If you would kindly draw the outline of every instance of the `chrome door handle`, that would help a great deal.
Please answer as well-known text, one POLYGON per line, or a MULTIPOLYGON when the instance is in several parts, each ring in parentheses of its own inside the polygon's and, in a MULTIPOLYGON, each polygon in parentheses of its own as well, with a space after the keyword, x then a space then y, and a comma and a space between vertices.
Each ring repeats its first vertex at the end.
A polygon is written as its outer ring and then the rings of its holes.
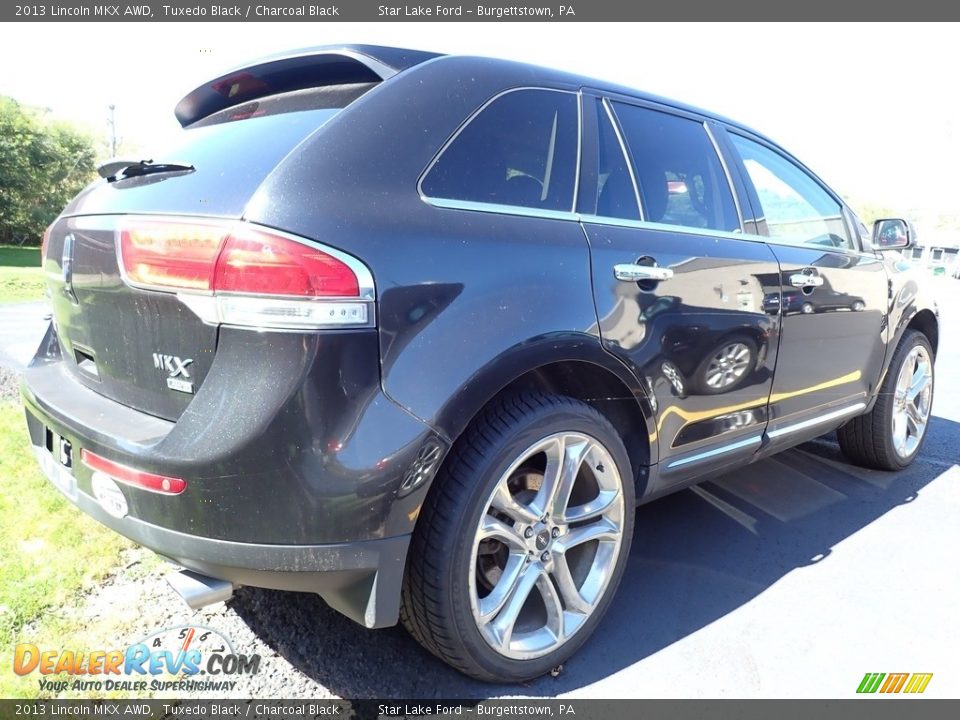
POLYGON ((799 273, 790 275, 790 282, 792 286, 800 288, 809 287, 821 287, 824 283, 823 278, 819 276, 801 273, 799 273))
POLYGON ((660 281, 669 279, 673 277, 674 273, 672 269, 655 266, 638 265, 633 263, 626 264, 618 264, 614 266, 614 276, 619 280, 629 282, 636 282, 646 280, 660 281))

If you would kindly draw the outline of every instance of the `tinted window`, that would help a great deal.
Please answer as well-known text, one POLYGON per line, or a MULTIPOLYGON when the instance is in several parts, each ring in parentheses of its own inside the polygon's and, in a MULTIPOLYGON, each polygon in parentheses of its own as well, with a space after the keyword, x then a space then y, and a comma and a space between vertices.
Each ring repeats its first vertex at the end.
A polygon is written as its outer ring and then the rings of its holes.
POLYGON ((733 133, 731 139, 741 157, 759 198, 769 236, 801 243, 829 247, 854 248, 853 244, 847 232, 840 204, 803 170, 785 157, 765 146, 733 133))
POLYGON ((445 150, 423 180, 422 190, 428 197, 567 211, 572 210, 578 147, 578 104, 575 94, 542 90, 518 90, 497 98, 473 118, 445 150))
POLYGON ((702 123, 649 109, 616 103, 615 107, 634 166, 639 185, 645 220, 659 223, 709 229, 731 231, 740 228, 734 200, 720 161, 702 123))
POLYGON ((597 101, 597 110, 599 126, 599 147, 596 215, 616 218, 639 220, 640 215, 633 181, 619 140, 602 101, 597 101))

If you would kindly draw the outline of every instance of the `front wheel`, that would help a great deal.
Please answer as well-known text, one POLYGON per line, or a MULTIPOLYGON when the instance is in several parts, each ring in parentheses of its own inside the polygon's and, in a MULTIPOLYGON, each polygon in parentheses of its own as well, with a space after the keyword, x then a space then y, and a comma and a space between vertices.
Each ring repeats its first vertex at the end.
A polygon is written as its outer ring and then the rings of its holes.
POLYGON ((919 452, 927 433, 932 407, 934 388, 934 372, 933 353, 926 335, 908 329, 897 348, 880 390, 878 399, 870 413, 853 419, 837 431, 838 440, 843 453, 856 464, 880 470, 899 470, 910 464, 919 452))
POLYGON ((620 437, 606 418, 587 404, 566 397, 524 393, 499 402, 474 422, 450 453, 425 504, 412 541, 403 591, 402 621, 414 637, 429 650, 460 671, 481 680, 515 682, 543 675, 572 655, 596 627, 615 593, 627 560, 633 530, 634 494, 631 466, 620 437))

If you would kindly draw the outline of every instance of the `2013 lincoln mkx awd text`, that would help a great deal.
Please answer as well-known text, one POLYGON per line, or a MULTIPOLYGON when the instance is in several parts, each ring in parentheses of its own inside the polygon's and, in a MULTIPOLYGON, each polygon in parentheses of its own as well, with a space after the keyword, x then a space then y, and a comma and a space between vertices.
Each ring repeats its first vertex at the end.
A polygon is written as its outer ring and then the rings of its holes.
POLYGON ((240 584, 311 592, 367 628, 403 623, 428 650, 474 678, 511 681, 538 676, 561 663, 586 641, 612 600, 629 555, 636 505, 834 430, 851 461, 882 470, 902 469, 919 453, 931 414, 938 314, 895 251, 912 243, 908 222, 879 220, 872 235, 835 193, 772 141, 734 122, 673 102, 581 77, 510 62, 353 45, 272 57, 219 77, 188 94, 175 108, 183 138, 150 160, 112 160, 48 229, 41 256, 54 319, 21 384, 31 442, 51 481, 84 512, 185 568, 170 580, 193 607, 228 598, 240 584))

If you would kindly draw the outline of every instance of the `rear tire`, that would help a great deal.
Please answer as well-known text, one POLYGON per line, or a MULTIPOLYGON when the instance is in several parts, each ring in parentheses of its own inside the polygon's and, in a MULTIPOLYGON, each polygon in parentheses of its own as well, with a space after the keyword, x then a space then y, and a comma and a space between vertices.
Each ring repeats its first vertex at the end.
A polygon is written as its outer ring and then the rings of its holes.
POLYGON ((461 672, 487 682, 515 682, 537 677, 562 664, 584 643, 600 621, 618 587, 630 552, 635 508, 633 474, 623 442, 609 421, 591 406, 567 397, 526 392, 501 399, 477 417, 451 450, 424 505, 412 539, 402 593, 401 622, 425 648, 461 672))
POLYGON ((933 352, 926 336, 916 330, 908 330, 897 347, 874 406, 870 413, 852 419, 837 431, 838 441, 842 451, 852 463, 873 469, 895 471, 907 467, 919 452, 927 435, 933 398, 934 384, 933 352))

